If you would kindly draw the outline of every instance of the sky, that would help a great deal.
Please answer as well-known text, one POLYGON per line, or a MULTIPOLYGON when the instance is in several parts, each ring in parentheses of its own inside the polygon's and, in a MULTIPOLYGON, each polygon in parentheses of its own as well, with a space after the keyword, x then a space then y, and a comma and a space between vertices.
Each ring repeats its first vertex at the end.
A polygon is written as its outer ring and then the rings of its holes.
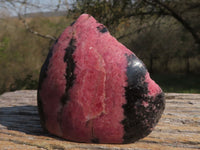
POLYGON ((3 1, 5 0, 0 0, 0 12, 5 12, 12 16, 16 16, 18 13, 23 14, 28 13, 41 12, 45 12, 59 10, 57 11, 63 11, 67 10, 67 6, 70 7, 70 2, 71 4, 73 0, 31 0, 27 0, 27 5, 22 5, 24 4, 19 3, 19 1, 23 2, 25 0, 12 0, 13 3, 7 2, 3 1), (58 7, 59 1, 60 1, 61 4, 58 10, 58 7), (66 1, 69 4, 67 5, 66 6, 66 1))

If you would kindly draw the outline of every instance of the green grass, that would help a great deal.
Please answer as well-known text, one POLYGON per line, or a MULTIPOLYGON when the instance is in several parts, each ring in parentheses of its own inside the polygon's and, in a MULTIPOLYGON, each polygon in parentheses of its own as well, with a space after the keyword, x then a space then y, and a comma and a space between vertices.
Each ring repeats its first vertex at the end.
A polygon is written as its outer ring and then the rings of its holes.
POLYGON ((155 83, 158 83, 165 93, 166 92, 184 93, 200 93, 200 80, 199 75, 195 75, 191 74, 190 75, 178 74, 151 74, 151 78, 157 82, 155 83))

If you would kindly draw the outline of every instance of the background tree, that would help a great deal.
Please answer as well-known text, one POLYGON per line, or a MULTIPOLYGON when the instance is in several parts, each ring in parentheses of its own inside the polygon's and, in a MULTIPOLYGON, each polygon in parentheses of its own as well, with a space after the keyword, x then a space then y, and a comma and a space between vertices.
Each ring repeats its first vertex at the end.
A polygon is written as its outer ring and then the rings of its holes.
POLYGON ((154 64, 154 59, 158 59, 164 68, 163 71, 169 71, 168 66, 170 59, 177 58, 182 58, 186 59, 187 64, 185 68, 185 72, 189 72, 190 68, 190 58, 200 53, 200 35, 199 31, 200 23, 198 20, 200 20, 200 1, 198 0, 148 0, 120 0, 116 1, 110 0, 76 0, 69 14, 76 17, 82 13, 89 13, 107 26, 109 30, 117 39, 126 44, 129 48, 133 49, 136 48, 134 51, 140 55, 143 55, 144 59, 148 59, 147 63, 151 72, 153 72, 154 64), (141 40, 141 33, 143 38, 141 40), (141 48, 139 45, 140 42, 141 48), (140 39, 138 42, 138 38, 140 39))
MULTIPOLYGON (((58 16, 57 14, 61 8, 58 9, 58 6, 65 2, 63 1, 53 1, 49 4, 42 4, 39 0, 30 1, 32 0, 0 0, 0 12, 4 12, 4 16, 0 13, 0 77, 0 93, 7 91, 21 89, 36 89, 37 87, 38 79, 41 66, 45 59, 49 49, 57 36, 63 31, 66 26, 72 22, 72 19, 68 19, 64 16, 58 16), (52 5, 52 4, 58 4, 58 5, 52 5)), ((66 7, 65 10, 66 13, 66 7)))

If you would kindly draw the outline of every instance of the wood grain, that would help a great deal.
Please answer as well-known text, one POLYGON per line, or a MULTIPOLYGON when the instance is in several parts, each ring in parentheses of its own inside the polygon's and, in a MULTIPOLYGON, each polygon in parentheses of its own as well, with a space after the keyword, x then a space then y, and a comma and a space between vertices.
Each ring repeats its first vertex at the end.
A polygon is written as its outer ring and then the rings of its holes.
POLYGON ((159 149, 164 150, 184 150, 188 149, 189 150, 200 149, 200 94, 188 94, 166 93, 166 108, 164 113, 161 119, 158 124, 154 130, 150 135, 143 139, 135 143, 131 144, 123 144, 119 145, 115 144, 89 144, 72 142, 64 140, 54 136, 48 134, 43 131, 40 125, 40 121, 38 116, 36 100, 36 91, 32 90, 22 90, 24 91, 9 92, 4 94, 0 96, 0 150, 16 150, 20 149, 29 150, 49 150, 53 149, 60 150, 84 150, 88 149, 95 150, 143 150, 150 149, 155 150, 159 149))

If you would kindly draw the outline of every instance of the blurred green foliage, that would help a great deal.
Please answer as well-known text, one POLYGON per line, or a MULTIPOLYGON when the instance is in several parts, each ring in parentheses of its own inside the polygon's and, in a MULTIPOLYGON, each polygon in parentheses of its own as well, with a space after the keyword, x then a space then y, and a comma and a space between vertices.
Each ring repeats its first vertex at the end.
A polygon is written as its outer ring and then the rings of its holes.
POLYGON ((175 73, 171 74, 165 73, 167 74, 157 73, 151 74, 151 78, 157 82, 160 86, 164 92, 182 93, 200 93, 200 80, 199 75, 191 74, 173 74, 175 73))
POLYGON ((112 35, 114 35, 118 40, 124 44, 143 60, 151 73, 155 72, 180 73, 199 73, 200 65, 199 59, 200 55, 200 21, 200 1, 198 0, 168 0, 164 1, 160 0, 120 0, 116 1, 112 0, 76 0, 74 6, 71 11, 70 15, 76 17, 83 13, 88 13, 95 17, 99 21, 107 26, 112 35))
POLYGON ((39 82, 35 79, 34 79, 32 75, 29 74, 28 73, 24 79, 17 78, 13 80, 15 81, 10 85, 9 89, 11 90, 9 91, 14 91, 20 89, 22 90, 27 89, 37 89, 38 83, 39 82))
MULTIPOLYGON (((10 91, 22 89, 37 89, 39 75, 40 69, 46 57, 48 52, 54 41, 47 39, 42 38, 35 35, 27 31, 24 26, 22 22, 17 18, 5 18, 0 25, 0 31, 1 29, 0 38, 0 94, 6 91, 10 91)), ((61 17, 44 17, 28 18, 27 21, 32 29, 36 30, 36 31, 41 33, 53 35, 57 37, 61 34, 64 29, 73 21, 65 17, 59 16, 61 17)))

